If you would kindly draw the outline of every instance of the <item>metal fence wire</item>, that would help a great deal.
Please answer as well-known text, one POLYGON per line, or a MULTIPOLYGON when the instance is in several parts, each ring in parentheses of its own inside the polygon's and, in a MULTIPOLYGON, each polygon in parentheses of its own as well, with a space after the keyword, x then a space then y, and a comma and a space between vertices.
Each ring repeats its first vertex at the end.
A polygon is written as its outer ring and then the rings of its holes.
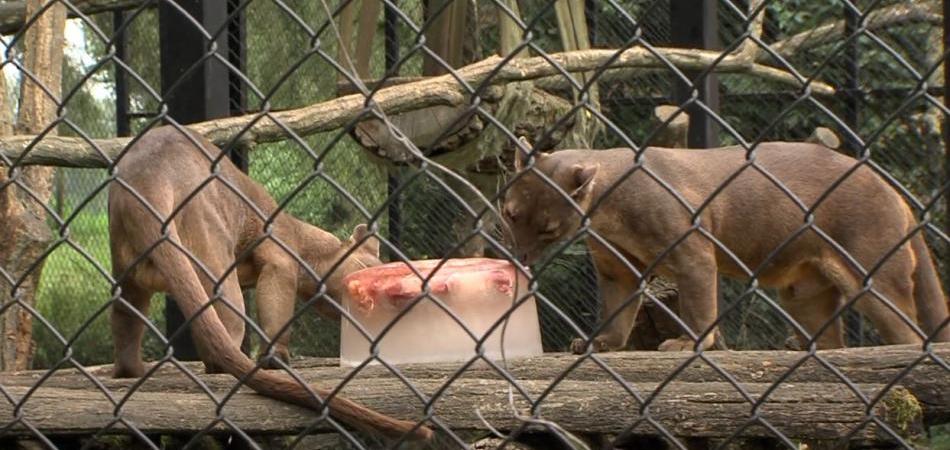
MULTIPOLYGON (((950 319, 948 315, 948 185, 946 0, 322 0, 302 3, 277 0, 26 0, 0 3, 3 55, 0 95, 0 394, 0 448, 950 448, 950 319), (452 264, 481 256, 502 261, 511 303, 480 332, 444 294, 474 280, 452 264), (453 362, 398 363, 382 350, 388 337, 399 350, 426 353, 425 345, 398 344, 399 333, 423 330, 433 344, 448 339, 442 325, 464 327, 466 352, 453 362), (490 336, 524 334, 516 310, 532 303, 537 309, 543 354, 526 358, 493 354, 490 336), (437 271, 414 266, 396 285, 358 276, 385 262, 438 260, 437 271), (372 341, 366 358, 339 367, 345 329, 372 341), (393 320, 375 329, 360 320, 375 301, 393 320), (372 295, 397 297, 394 309, 372 295)), ((491 308, 480 295, 470 299, 483 313, 491 308)))

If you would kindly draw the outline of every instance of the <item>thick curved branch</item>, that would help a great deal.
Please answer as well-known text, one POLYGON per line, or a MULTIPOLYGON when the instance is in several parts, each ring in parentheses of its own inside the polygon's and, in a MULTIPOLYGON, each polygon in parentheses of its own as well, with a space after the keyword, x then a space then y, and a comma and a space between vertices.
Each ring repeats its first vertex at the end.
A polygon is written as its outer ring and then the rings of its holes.
MULTIPOLYGON (((89 15, 99 13, 111 11, 118 11, 132 9, 146 3, 147 0, 72 0, 71 4, 85 15, 89 15)), ((0 34, 7 35, 15 33, 23 27, 25 20, 25 1, 9 1, 0 3, 0 34)), ((72 10, 67 8, 69 18, 77 17, 72 10)))
POLYGON ((740 57, 755 60, 761 52, 757 41, 761 41, 765 12, 765 8, 759 9, 763 0, 751 0, 748 6, 748 15, 755 15, 751 20, 749 26, 749 30, 750 37, 745 39, 735 53, 740 57))
MULTIPOLYGON (((866 30, 873 31, 893 26, 922 23, 940 27, 943 23, 943 17, 938 11, 938 4, 935 0, 917 3, 904 3, 884 8, 870 13, 865 20, 866 30)), ((845 34, 845 20, 839 20, 794 35, 788 38, 773 43, 768 46, 778 54, 784 57, 789 57, 794 53, 801 50, 840 41, 845 34)), ((772 55, 762 51, 756 58, 756 62, 769 62, 773 60, 772 55)))
MULTIPOLYGON (((188 126, 220 146, 236 138, 238 146, 286 140, 288 128, 301 137, 336 129, 374 109, 390 114, 437 105, 459 105, 471 101, 471 97, 451 74, 386 88, 377 92, 367 106, 367 99, 361 94, 350 95, 293 110, 270 113, 263 117, 256 114, 213 120, 188 126)), ((686 70, 703 70, 715 64, 715 72, 748 72, 753 68, 762 77, 802 86, 792 75, 777 69, 757 66, 750 59, 729 55, 722 58, 719 52, 666 48, 658 49, 656 54, 638 46, 617 54, 616 50, 596 49, 551 54, 546 58, 538 57, 514 59, 498 69, 502 58, 495 56, 459 69, 456 75, 472 87, 484 83, 491 85, 535 79, 563 74, 548 59, 569 72, 589 72, 606 65, 613 67, 662 68, 668 66, 659 55, 678 68, 686 70)), ((0 155, 22 165, 33 164, 78 167, 108 167, 113 159, 128 144, 128 139, 109 139, 88 141, 80 138, 46 137, 38 141, 36 136, 13 136, 0 140, 0 155), (27 154, 20 159, 29 146, 27 154)), ((813 81, 808 87, 816 93, 830 96, 834 92, 833 87, 813 81)))

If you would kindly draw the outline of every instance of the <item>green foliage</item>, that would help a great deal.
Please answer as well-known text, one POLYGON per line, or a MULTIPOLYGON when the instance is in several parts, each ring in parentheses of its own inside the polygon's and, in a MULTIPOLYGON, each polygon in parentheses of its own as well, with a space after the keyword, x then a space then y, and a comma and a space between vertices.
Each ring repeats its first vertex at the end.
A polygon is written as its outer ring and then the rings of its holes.
MULTIPOLYGON (((160 103, 153 93, 161 95, 161 74, 159 68, 159 61, 158 13, 157 8, 148 8, 141 11, 138 15, 126 19, 131 21, 127 29, 129 34, 126 64, 133 71, 129 78, 130 111, 144 113, 157 113, 160 103)), ((133 131, 138 127, 144 126, 146 119, 133 122, 133 131)))
MULTIPOLYGON (((388 236, 386 205, 388 168, 379 165, 350 139, 335 132, 304 138, 309 151, 292 140, 258 146, 251 155, 250 173, 279 201, 287 201, 287 212, 343 237, 357 224, 373 218, 384 236, 388 236)), ((253 85, 248 91, 249 110, 294 108, 336 97, 339 77, 330 59, 337 58, 336 28, 328 25, 323 2, 294 2, 291 6, 300 23, 274 2, 250 2, 247 11, 247 76, 253 85)), ((870 146, 875 159, 923 201, 930 201, 943 175, 942 155, 928 145, 912 115, 926 113, 928 106, 919 100, 888 125, 889 116, 907 99, 902 94, 864 99, 858 134, 866 138, 885 126, 885 132, 870 146)), ((742 74, 722 74, 722 115, 743 139, 803 139, 817 126, 835 126, 810 102, 791 105, 798 95, 789 87, 742 74), (777 91, 790 92, 785 96, 762 96, 777 91)), ((111 296, 109 283, 93 264, 63 244, 49 255, 39 288, 38 311, 69 339, 111 296)), ((430 178, 421 177, 402 192, 402 250, 411 258, 444 257, 458 240, 458 232, 451 226, 464 211, 461 204, 430 178)), ((104 195, 87 204, 80 203, 105 180, 105 172, 62 168, 58 173, 54 208, 63 218, 79 207, 84 208, 70 227, 70 234, 107 272, 109 267, 104 195)), ((666 102, 672 85, 669 72, 655 70, 601 86, 604 112, 637 144, 647 136, 653 102, 666 102)), ((541 292, 583 328, 593 324, 595 306, 587 303, 597 293, 589 260, 580 245, 539 274, 541 292)), ((161 104, 149 91, 161 91, 157 10, 152 7, 131 18, 128 64, 137 75, 130 77, 132 112, 156 114, 161 104)), ((114 109, 109 95, 96 94, 96 86, 113 83, 112 65, 105 65, 70 98, 65 116, 92 137, 107 137, 113 135, 114 109)), ((770 1, 767 6, 776 40, 843 18, 844 6, 837 0, 770 1)), ((727 322, 732 346, 776 345, 784 333, 776 314, 762 300, 747 299, 727 322), (768 323, 770 335, 754 324, 768 323)), ((867 36, 857 38, 863 87, 913 86, 911 73, 867 36)), ((339 325, 317 319, 308 311, 294 328, 292 347, 297 354, 334 355, 338 346, 339 325)), ((919 71, 928 66, 931 27, 914 24, 878 34, 919 71)), ((805 75, 841 85, 847 69, 838 61, 822 64, 845 40, 840 38, 828 44, 794 53, 789 61, 805 75)), ((106 314, 100 314, 72 345, 73 356, 85 363, 111 361, 111 347, 106 314)), ((668 38, 669 26, 663 3, 620 0, 621 6, 641 23, 644 39, 656 44, 668 38)), ((596 2, 596 46, 617 47, 638 30, 608 4, 596 2)), ((547 0, 520 1, 525 17, 540 15, 532 31, 534 44, 551 52, 561 48, 553 13, 547 0)), ((546 349, 562 350, 575 333, 549 307, 541 305, 546 349)), ((484 20, 477 30, 481 58, 495 52, 495 7, 474 2, 484 20)), ((63 354, 64 346, 37 321, 37 365, 53 365, 63 354)), ((69 58, 64 67, 64 92, 70 92, 93 66, 69 58)), ((384 74, 381 17, 373 47, 371 79, 384 74)), ((106 56, 107 48, 101 39, 87 31, 84 44, 94 60, 106 56)), ((399 26, 401 52, 404 56, 420 39, 409 26, 399 26)), ((398 5, 417 25, 422 23, 421 0, 404 0, 398 5)), ((420 75, 423 61, 418 49, 401 68, 400 76, 420 75)), ((738 38, 736 17, 724 17, 723 42, 738 38)), ((843 116, 845 105, 841 97, 819 100, 839 116, 843 116)), ((607 131, 597 146, 625 145, 625 141, 607 131)), ((94 16, 98 28, 111 32, 110 15, 94 16)), ((162 304, 154 303, 152 318, 161 330, 162 304)), ((735 143, 738 139, 721 129, 722 143, 735 143)), ((946 217, 941 203, 932 214, 937 222, 946 217)), ((161 352, 152 339, 147 351, 152 358, 161 352)), ((946 260, 950 250, 935 248, 939 260, 946 260)), ((733 298, 742 289, 727 285, 728 297, 733 298)), ((411 176, 411 170, 399 169, 403 181, 411 176)), ((76 134, 67 126, 59 126, 61 134, 76 134)), ((148 120, 137 120, 134 128, 141 129, 148 120)), ((721 16, 732 15, 724 7, 721 16)))
MULTIPOLYGON (((37 295, 37 312, 59 332, 59 337, 40 321, 34 318, 36 347, 34 367, 52 367, 66 355, 67 348, 66 343, 70 342, 71 357, 84 364, 110 363, 112 356, 112 346, 108 320, 108 310, 102 310, 113 295, 109 281, 111 272, 107 234, 107 218, 105 214, 84 214, 69 226, 68 235, 80 250, 63 242, 50 253, 46 260, 37 295)), ((153 302, 151 318, 158 328, 163 330, 162 302, 153 302)), ((150 336, 146 341, 146 355, 151 358, 161 355, 157 342, 150 336)))
POLYGON ((815 27, 827 21, 829 17, 837 15, 837 11, 845 7, 837 0, 786 0, 782 1, 769 2, 766 7, 775 16, 775 22, 780 30, 788 34, 815 27))
POLYGON ((326 134, 306 139, 313 155, 302 147, 292 142, 266 144, 251 154, 250 176, 261 183, 278 202, 287 202, 287 212, 301 219, 326 229, 341 238, 349 236, 356 224, 367 222, 379 209, 386 197, 385 184, 385 171, 378 166, 367 164, 361 149, 349 140, 339 142, 330 149, 326 148, 333 136, 326 134), (315 156, 324 158, 316 169, 315 156), (354 202, 363 206, 367 211, 361 211, 354 202), (346 195, 354 197, 351 202, 346 195))
POLYGON ((532 268, 538 283, 540 296, 537 301, 542 331, 542 344, 545 351, 569 351, 570 344, 577 335, 574 330, 576 326, 585 333, 589 333, 599 321, 597 298, 598 291, 595 270, 584 242, 579 242, 572 245, 542 268, 532 268))
MULTIPOLYGON (((60 236, 69 238, 79 249, 64 241, 57 241, 55 249, 46 257, 37 292, 36 308, 43 320, 33 319, 36 347, 34 367, 50 367, 66 356, 68 342, 71 356, 83 364, 111 361, 112 350, 108 322, 108 311, 101 311, 112 295, 109 277, 111 264, 109 255, 105 193, 99 190, 106 177, 105 170, 58 168, 55 173, 51 208, 58 214, 59 221, 49 217, 48 224, 59 234, 60 220, 71 220, 66 232, 60 236), (58 337, 44 321, 60 333, 58 337)), ((62 124, 58 130, 61 135, 76 136, 80 134, 77 129, 94 138, 114 135, 114 113, 110 98, 101 96, 101 90, 111 82, 111 72, 106 65, 87 77, 94 68, 94 61, 83 61, 68 52, 63 65, 63 94, 68 97, 65 116, 72 125, 62 124)), ((87 25, 81 25, 85 29, 86 49, 93 58, 105 50, 87 25)))
POLYGON ((920 448, 928 448, 932 450, 950 450, 950 424, 931 426, 929 429, 929 437, 928 442, 922 443, 920 448))

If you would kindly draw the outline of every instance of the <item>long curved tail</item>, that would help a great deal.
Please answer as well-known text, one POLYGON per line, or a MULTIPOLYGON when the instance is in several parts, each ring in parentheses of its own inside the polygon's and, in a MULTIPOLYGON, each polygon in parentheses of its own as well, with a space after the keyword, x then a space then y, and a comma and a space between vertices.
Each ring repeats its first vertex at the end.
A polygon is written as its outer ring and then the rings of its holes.
MULTIPOLYGON (((207 297, 198 276, 186 255, 169 243, 162 243, 153 250, 149 258, 164 276, 173 296, 185 317, 191 317, 199 313, 207 297)), ((216 365, 236 377, 243 377, 255 369, 255 363, 245 355, 233 344, 223 324, 213 308, 208 308, 193 321, 192 328, 200 331, 193 334, 197 344, 203 348, 216 365)), ((429 428, 407 421, 398 420, 364 407, 340 396, 334 396, 329 403, 330 415, 349 425, 365 431, 379 433, 389 437, 399 437, 409 434, 409 439, 428 439, 433 433, 429 428)), ((303 386, 286 373, 271 371, 257 370, 245 383, 260 394, 319 411, 325 406, 303 386)), ((329 394, 329 390, 310 387, 323 399, 329 394)), ((180 243, 177 232, 171 223, 170 236, 180 243)))
POLYGON ((917 319, 924 331, 936 342, 950 342, 950 325, 947 321, 950 314, 948 310, 948 302, 936 271, 931 253, 922 232, 912 238, 911 243, 916 261, 916 266, 913 274, 914 294, 917 311, 917 319))

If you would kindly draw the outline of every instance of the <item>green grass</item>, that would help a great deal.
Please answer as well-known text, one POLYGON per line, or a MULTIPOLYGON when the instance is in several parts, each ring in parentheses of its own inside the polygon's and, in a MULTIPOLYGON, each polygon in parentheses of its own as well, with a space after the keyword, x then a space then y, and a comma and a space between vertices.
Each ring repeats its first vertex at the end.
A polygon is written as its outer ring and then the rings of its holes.
MULTIPOLYGON (((64 242, 60 244, 47 257, 38 288, 36 308, 40 315, 54 329, 58 331, 59 337, 41 320, 34 318, 34 336, 36 343, 34 367, 42 368, 54 366, 66 355, 67 347, 72 350, 71 356, 83 364, 99 364, 112 362, 112 344, 108 321, 109 309, 104 307, 112 297, 112 287, 107 274, 111 274, 111 263, 109 253, 107 216, 103 213, 83 213, 69 226, 69 236, 88 256, 64 242)), ((153 302, 151 317, 160 329, 164 328, 161 303, 153 302)), ((146 339, 147 356, 158 356, 157 342, 153 339, 146 339)))
MULTIPOLYGON (((112 298, 112 286, 106 273, 111 275, 111 264, 108 239, 108 220, 105 213, 83 213, 69 226, 69 236, 89 257, 83 256, 80 251, 65 243, 61 243, 47 257, 38 288, 36 308, 42 319, 34 318, 34 337, 36 345, 33 366, 37 368, 50 368, 62 361, 69 348, 74 359, 83 365, 111 363, 113 358, 112 341, 109 322, 109 308, 105 307, 112 298)), ((317 318, 316 314, 305 313, 293 327, 292 350, 295 355, 335 356, 339 348, 339 325, 317 318)), ((164 332, 164 295, 156 295, 152 301, 149 315, 156 328, 164 332)), ((147 331, 144 346, 145 360, 155 360, 164 354, 163 347, 154 335, 147 331)), ((247 311, 251 317, 256 317, 254 305, 250 304, 247 311)), ((259 348, 255 341, 253 349, 259 348)))
POLYGON ((921 444, 927 448, 933 450, 950 450, 950 424, 943 424, 930 427, 927 442, 921 444))

